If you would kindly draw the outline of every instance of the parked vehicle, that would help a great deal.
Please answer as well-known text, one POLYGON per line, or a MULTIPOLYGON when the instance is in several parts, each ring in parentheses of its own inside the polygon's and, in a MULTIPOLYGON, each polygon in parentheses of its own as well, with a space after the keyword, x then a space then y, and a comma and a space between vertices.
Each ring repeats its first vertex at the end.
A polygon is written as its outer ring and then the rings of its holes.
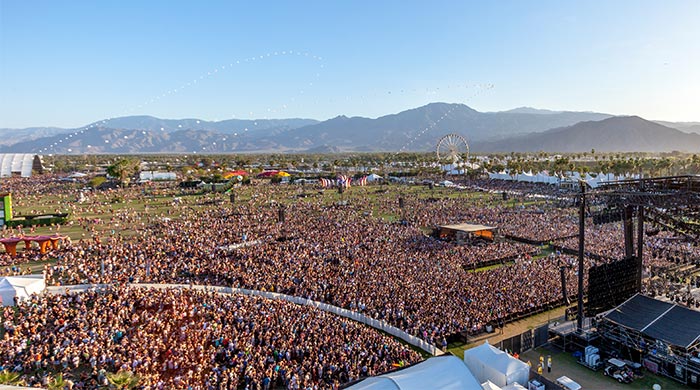
POLYGON ((624 362, 616 358, 612 358, 608 360, 606 366, 603 372, 605 376, 609 376, 614 379, 621 383, 631 383, 633 380, 633 376, 630 370, 624 362))

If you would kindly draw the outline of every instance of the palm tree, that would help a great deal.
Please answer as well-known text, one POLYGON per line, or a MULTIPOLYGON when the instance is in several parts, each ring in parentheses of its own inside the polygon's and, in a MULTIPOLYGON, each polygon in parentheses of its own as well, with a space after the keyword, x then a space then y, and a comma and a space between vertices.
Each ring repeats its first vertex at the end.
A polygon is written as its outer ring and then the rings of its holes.
POLYGON ((117 178, 122 186, 127 183, 129 177, 138 173, 140 166, 140 161, 132 158, 124 158, 107 167, 107 173, 111 176, 117 178))
POLYGON ((141 378, 130 371, 120 371, 116 373, 111 373, 107 374, 108 381, 113 388, 120 390, 131 390, 136 388, 140 382, 141 378))
POLYGON ((21 379, 21 373, 11 372, 7 370, 4 370, 0 372, 0 384, 7 385, 22 385, 23 381, 21 379))
POLYGON ((51 379, 48 384, 47 388, 49 389, 47 390, 63 390, 68 382, 63 378, 63 374, 59 373, 56 377, 51 379))

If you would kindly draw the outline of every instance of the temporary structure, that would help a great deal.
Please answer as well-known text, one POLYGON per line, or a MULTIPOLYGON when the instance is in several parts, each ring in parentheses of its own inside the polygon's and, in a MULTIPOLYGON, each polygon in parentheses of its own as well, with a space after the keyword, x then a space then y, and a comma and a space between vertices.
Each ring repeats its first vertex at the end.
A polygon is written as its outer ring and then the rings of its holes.
POLYGON ((482 389, 485 390, 502 390, 501 388, 490 381, 487 380, 487 381, 481 384, 482 389))
POLYGON ((529 378, 529 366, 525 363, 514 357, 492 346, 486 341, 484 344, 465 351, 464 356, 464 361, 466 365, 479 382, 482 383, 489 381, 500 387, 504 387, 515 383, 526 384, 529 378))
POLYGON ((45 281, 43 275, 30 275, 26 276, 11 276, 0 279, 0 297, 3 306, 14 306, 15 302, 14 298, 17 297, 18 300, 28 299, 33 293, 41 293, 46 287, 45 281))
POLYGON ((401 370, 366 379, 347 388, 350 390, 423 390, 430 389, 453 390, 477 390, 482 388, 460 359, 450 354, 431 358, 425 361, 401 370))
POLYGON ((367 176, 367 181, 369 182, 373 182, 379 180, 383 179, 382 178, 381 176, 373 173, 367 176))

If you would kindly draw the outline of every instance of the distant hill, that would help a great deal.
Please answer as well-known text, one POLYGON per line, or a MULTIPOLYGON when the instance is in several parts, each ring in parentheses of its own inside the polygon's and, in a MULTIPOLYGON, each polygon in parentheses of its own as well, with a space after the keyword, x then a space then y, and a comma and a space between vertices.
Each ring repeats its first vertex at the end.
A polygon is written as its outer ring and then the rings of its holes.
POLYGON ((659 121, 655 121, 655 122, 668 127, 674 128, 687 133, 695 133, 700 134, 700 122, 677 122, 659 121))
POLYGON ((67 129, 55 127, 32 127, 30 128, 19 129, 7 128, 0 128, 0 146, 7 145, 11 145, 21 141, 33 140, 58 134, 63 134, 72 132, 72 129, 67 129))
POLYGON ((162 119, 149 116, 131 116, 95 122, 88 131, 66 130, 72 134, 57 133, 31 139, 14 137, 16 143, 0 145, 0 152, 38 152, 46 149, 46 153, 153 153, 186 152, 218 153, 272 151, 286 152, 295 151, 394 151, 398 150, 423 151, 432 150, 440 136, 454 132, 467 136, 469 142, 507 138, 517 134, 545 131, 552 128, 571 125, 583 121, 598 120, 611 117, 607 114, 579 112, 548 112, 545 116, 540 112, 498 112, 482 113, 462 104, 432 103, 428 105, 373 119, 369 118, 340 116, 321 122, 311 119, 245 120, 234 119, 216 122, 193 119, 162 119))
POLYGON ((459 133, 467 137, 470 142, 484 140, 501 138, 523 133, 542 131, 556 127, 570 125, 582 121, 609 118, 609 114, 569 112, 553 113, 547 115, 524 113, 482 113, 462 104, 432 103, 425 106, 373 119, 361 117, 351 117, 341 116, 319 123, 291 130, 276 138, 279 143, 291 149, 310 149, 324 145, 333 145, 344 150, 377 150, 394 151, 404 147, 408 150, 421 151, 431 150, 440 136, 453 132, 459 133))
POLYGON ((504 111, 500 111, 500 113, 524 114, 540 114, 544 115, 557 114, 562 113, 562 111, 556 111, 544 109, 540 109, 529 107, 520 107, 513 109, 504 111))
POLYGON ((525 152, 547 151, 552 152, 580 152, 594 150, 602 152, 619 152, 636 151, 659 152, 677 151, 690 152, 700 152, 700 134, 690 134, 634 116, 614 117, 598 121, 588 121, 565 127, 558 128, 539 133, 535 133, 489 142, 474 143, 472 150, 479 152, 508 152, 512 151, 525 152))
MULTIPOLYGON (((90 130, 97 128, 106 129, 113 129, 121 131, 129 130, 154 131, 170 133, 185 130, 208 131, 223 134, 242 134, 247 133, 252 134, 262 131, 267 135, 276 135, 295 128, 317 123, 317 120, 296 118, 286 119, 273 119, 245 120, 233 119, 221 121, 208 121, 197 119, 162 119, 150 116, 128 116, 98 121, 80 128, 36 127, 22 129, 6 128, 0 128, 0 146, 8 146, 13 145, 24 148, 24 145, 30 145, 43 144, 44 139, 57 139, 53 143, 90 125, 94 126, 90 130), (24 141, 41 140, 41 141, 29 143, 24 141)), ((97 140, 85 140, 87 144, 95 144, 97 140)), ((24 150, 28 153, 35 150, 24 150)))
POLYGON ((181 130, 199 130, 214 131, 226 134, 232 134, 246 131, 253 132, 264 130, 287 130, 317 123, 319 121, 312 119, 302 119, 298 118, 286 119, 260 119, 250 120, 232 119, 220 121, 207 121, 199 119, 162 119, 150 116, 130 116, 126 117, 120 117, 102 121, 95 122, 94 124, 104 127, 122 129, 147 130, 173 132, 181 130))

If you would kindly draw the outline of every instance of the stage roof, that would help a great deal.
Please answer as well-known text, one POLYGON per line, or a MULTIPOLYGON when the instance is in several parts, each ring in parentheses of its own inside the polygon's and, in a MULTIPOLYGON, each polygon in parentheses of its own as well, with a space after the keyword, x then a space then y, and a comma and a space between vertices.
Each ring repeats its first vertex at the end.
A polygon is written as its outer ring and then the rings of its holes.
POLYGON ((651 337, 679 347, 688 348, 697 342, 700 337, 700 312, 671 303, 665 302, 637 294, 605 315, 606 319, 627 328, 633 329, 651 337))
POLYGON ((460 231, 468 233, 487 230, 491 230, 498 229, 495 227, 483 225, 473 224, 462 223, 464 224, 443 225, 439 228, 444 229, 460 231))

